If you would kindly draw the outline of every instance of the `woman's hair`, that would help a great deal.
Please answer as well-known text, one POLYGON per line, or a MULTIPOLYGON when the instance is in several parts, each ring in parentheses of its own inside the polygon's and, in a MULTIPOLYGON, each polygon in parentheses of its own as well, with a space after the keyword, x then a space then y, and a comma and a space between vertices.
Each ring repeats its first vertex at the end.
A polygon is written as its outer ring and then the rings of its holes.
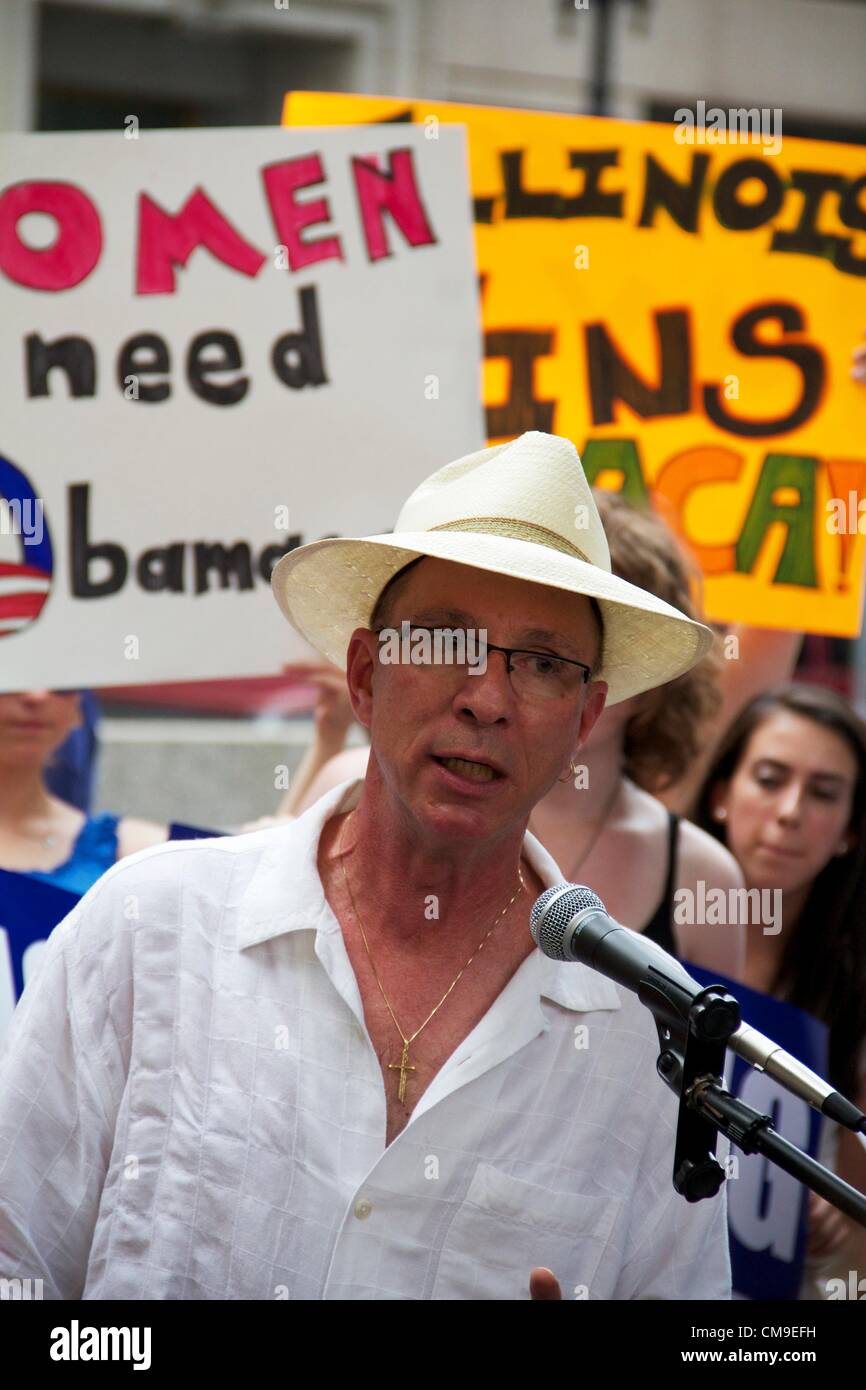
POLYGON ((735 719, 723 737, 703 785, 695 818, 702 827, 724 842, 722 827, 712 816, 712 793, 719 783, 728 781, 738 768, 752 734, 775 712, 786 711, 814 722, 836 734, 852 752, 858 765, 848 832, 854 847, 844 856, 833 856, 814 880, 801 915, 786 937, 776 977, 768 991, 810 1012, 830 1026, 829 1072, 832 1083, 852 1100, 860 1083, 858 1063, 866 1034, 866 804, 866 726, 843 697, 830 689, 798 682, 771 689, 752 700, 735 719))
MULTIPOLYGON (((717 682, 720 659, 717 647, 687 673, 643 695, 640 710, 626 724, 623 771, 635 782, 652 793, 667 789, 681 778, 700 752, 702 724, 718 710, 721 698, 717 682)), ((701 618, 701 572, 665 521, 653 511, 627 503, 619 494, 593 488, 593 494, 608 541, 613 574, 654 594, 692 619, 701 618)))

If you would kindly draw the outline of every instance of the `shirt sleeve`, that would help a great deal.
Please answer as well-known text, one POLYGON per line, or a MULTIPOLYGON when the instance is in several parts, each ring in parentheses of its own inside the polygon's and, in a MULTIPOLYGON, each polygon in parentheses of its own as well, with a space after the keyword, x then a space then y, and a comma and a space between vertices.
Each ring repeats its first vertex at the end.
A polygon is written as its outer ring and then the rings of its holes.
POLYGON ((132 986, 113 969, 121 942, 105 951, 105 925, 118 933, 102 878, 51 932, 37 974, 27 985, 12 1018, 0 1057, 0 1275, 43 1280, 43 1298, 80 1299, 85 1284, 91 1242, 114 1139, 114 1129, 128 1061, 128 1028, 123 1028, 125 990, 132 986))

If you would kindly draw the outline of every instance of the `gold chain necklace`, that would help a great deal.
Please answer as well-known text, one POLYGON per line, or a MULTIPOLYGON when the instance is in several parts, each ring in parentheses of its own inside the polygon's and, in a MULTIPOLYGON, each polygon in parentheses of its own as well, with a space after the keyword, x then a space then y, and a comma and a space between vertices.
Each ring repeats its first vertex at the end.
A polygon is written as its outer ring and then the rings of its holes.
POLYGON ((519 863, 518 870, 520 886, 499 914, 484 938, 455 978, 440 1000, 418 1029, 409 1038, 405 1035, 398 1022, 384 989, 374 963, 348 878, 343 847, 346 827, 351 817, 350 813, 341 832, 339 842, 339 852, 345 884, 351 901, 354 915, 359 927, 368 957, 380 992, 403 1043, 401 1059, 399 1063, 388 1064, 388 1069, 399 1070, 398 1102, 404 1102, 408 1073, 417 1069, 409 1064, 409 1047, 438 1011, 468 967, 479 953, 497 925, 526 886, 519 863))

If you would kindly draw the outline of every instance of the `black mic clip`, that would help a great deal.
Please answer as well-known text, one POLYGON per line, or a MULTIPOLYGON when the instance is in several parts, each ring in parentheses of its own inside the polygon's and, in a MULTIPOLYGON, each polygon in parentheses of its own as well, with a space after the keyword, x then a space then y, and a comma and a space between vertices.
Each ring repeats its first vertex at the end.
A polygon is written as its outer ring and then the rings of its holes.
POLYGON ((641 1002, 653 1012, 661 1048, 657 1063, 658 1073, 670 1088, 678 1094, 680 1100, 674 1159, 674 1187, 687 1201, 694 1202, 715 1196, 725 1180, 725 1170, 715 1157, 718 1128, 691 1106, 694 1091, 709 1080, 721 1085, 728 1039, 741 1025, 740 1005, 721 985, 711 985, 694 996, 669 974, 651 967, 638 989, 641 1002))

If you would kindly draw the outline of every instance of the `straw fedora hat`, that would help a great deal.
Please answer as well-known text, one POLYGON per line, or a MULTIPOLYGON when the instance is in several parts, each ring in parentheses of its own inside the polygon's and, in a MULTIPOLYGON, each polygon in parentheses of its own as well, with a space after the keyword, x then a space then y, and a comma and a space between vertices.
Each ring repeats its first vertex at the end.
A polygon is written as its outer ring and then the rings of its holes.
POLYGON ((601 661, 592 677, 609 683, 608 706, 673 679, 697 664, 713 641, 712 631, 648 592, 613 575, 605 533, 575 446, 565 438, 532 430, 507 443, 485 448, 445 465, 420 484, 405 502, 392 533, 356 538, 330 538, 308 544, 283 556, 272 571, 272 589, 285 618, 328 660, 345 670, 348 641, 355 627, 367 627, 382 589, 399 570, 420 556, 431 556, 597 599, 604 627, 601 661))

